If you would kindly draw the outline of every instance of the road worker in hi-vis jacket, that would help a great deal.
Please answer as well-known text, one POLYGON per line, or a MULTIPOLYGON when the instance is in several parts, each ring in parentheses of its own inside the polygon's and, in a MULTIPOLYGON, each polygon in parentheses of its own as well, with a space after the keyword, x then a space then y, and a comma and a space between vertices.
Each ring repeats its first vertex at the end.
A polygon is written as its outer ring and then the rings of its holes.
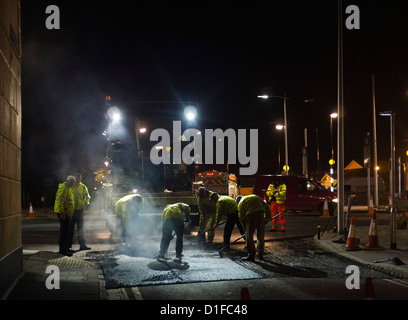
POLYGON ((269 206, 259 196, 252 194, 253 195, 242 196, 238 196, 236 200, 238 204, 238 213, 241 224, 245 227, 246 242, 248 253, 247 257, 242 258, 242 260, 254 262, 256 251, 257 251, 260 259, 263 259, 264 249, 264 237, 265 225, 270 219, 271 212, 269 206), (256 229, 257 233, 257 247, 255 250, 255 245, 253 236, 256 229))
POLYGON ((139 215, 143 207, 143 199, 141 195, 137 194, 130 194, 123 197, 116 202, 114 207, 114 211, 116 215, 117 219, 118 227, 118 231, 122 242, 126 242, 130 240, 131 236, 135 234, 135 228, 138 221, 139 215))
POLYGON ((276 178, 274 182, 270 184, 265 194, 269 197, 269 201, 271 208, 271 213, 272 217, 278 214, 281 215, 277 218, 272 219, 272 231, 277 231, 277 219, 279 218, 280 225, 280 229, 283 233, 286 229, 285 220, 284 211, 285 213, 286 191, 286 186, 280 178, 276 178))
POLYGON ((162 236, 161 240, 159 253, 158 257, 158 261, 166 262, 165 255, 167 251, 171 240, 176 236, 176 244, 175 248, 176 252, 176 257, 174 258, 174 262, 181 263, 182 258, 183 244, 184 224, 189 221, 190 217, 190 208, 188 204, 182 203, 177 203, 168 205, 164 209, 162 215, 162 220, 163 224, 162 229, 162 236))
POLYGON ((68 256, 72 256, 73 251, 69 249, 72 241, 70 229, 71 225, 71 221, 75 208, 75 201, 74 194, 72 188, 75 182, 75 176, 68 176, 66 181, 64 183, 60 183, 56 195, 54 206, 54 211, 57 215, 60 223, 59 238, 58 242, 59 244, 59 253, 68 256))

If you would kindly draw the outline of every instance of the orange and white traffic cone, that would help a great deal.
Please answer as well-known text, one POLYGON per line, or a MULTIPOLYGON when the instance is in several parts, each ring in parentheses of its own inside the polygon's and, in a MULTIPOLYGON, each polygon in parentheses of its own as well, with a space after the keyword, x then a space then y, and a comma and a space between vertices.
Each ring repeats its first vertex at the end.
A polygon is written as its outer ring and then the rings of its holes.
POLYGON ((353 217, 352 216, 351 220, 349 232, 346 244, 345 246, 347 251, 353 251, 360 250, 359 246, 358 245, 358 241, 355 234, 355 218, 353 217))
POLYGON ((374 197, 370 196, 369 208, 368 213, 372 215, 374 212, 374 207, 373 198, 374 197))
POLYGON ((27 218, 28 219, 34 219, 35 217, 32 204, 30 201, 29 214, 27 218))
POLYGON ((241 299, 239 300, 250 300, 249 289, 247 287, 243 287, 241 290, 241 299))
POLYGON ((369 277, 370 278, 366 278, 365 289, 365 293, 364 300, 374 300, 375 298, 374 287, 372 281, 373 279, 369 277))
POLYGON ((328 207, 328 203, 329 202, 325 201, 323 207, 323 215, 320 217, 329 218, 330 218, 330 216, 328 207))
POLYGON ((368 238, 365 247, 364 245, 364 249, 382 249, 379 245, 378 233, 377 232, 376 212, 376 210, 374 210, 374 213, 373 213, 370 225, 368 238))

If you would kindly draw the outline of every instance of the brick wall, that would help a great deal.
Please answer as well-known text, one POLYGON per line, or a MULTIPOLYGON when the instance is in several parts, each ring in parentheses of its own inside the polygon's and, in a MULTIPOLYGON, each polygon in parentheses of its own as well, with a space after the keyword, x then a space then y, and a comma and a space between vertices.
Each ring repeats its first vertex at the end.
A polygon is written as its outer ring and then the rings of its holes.
POLYGON ((4 296, 15 280, 23 272, 21 233, 21 136, 22 132, 21 83, 21 45, 20 0, 0 0, 0 298, 4 296))

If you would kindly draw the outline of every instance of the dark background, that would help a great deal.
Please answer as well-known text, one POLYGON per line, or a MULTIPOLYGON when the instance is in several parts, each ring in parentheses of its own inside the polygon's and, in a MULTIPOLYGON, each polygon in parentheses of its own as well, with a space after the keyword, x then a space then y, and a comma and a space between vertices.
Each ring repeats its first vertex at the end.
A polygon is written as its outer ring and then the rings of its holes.
MULTIPOLYGON (((259 173, 278 173, 278 150, 281 149, 281 165, 284 161, 284 135, 274 129, 275 124, 283 121, 283 101, 279 99, 257 100, 259 94, 282 95, 286 93, 290 99, 287 108, 288 119, 289 165, 294 174, 302 174, 302 148, 304 141, 304 128, 308 129, 309 171, 328 171, 330 156, 330 113, 337 111, 337 1, 255 1, 247 2, 225 1, 139 1, 135 2, 47 1, 22 1, 22 25, 23 49, 22 72, 23 132, 23 185, 25 189, 36 189, 48 179, 64 180, 67 175, 77 171, 89 174, 100 167, 103 160, 106 142, 100 133, 106 129, 105 111, 105 96, 111 96, 114 101, 136 103, 126 105, 134 115, 157 109, 156 116, 164 111, 182 121, 181 102, 194 101, 199 103, 197 129, 234 128, 259 129, 259 173), (61 18, 61 30, 49 30, 45 27, 46 7, 51 4, 59 6, 61 18), (180 101, 180 104, 144 103, 153 101, 180 101), (317 149, 320 153, 319 165, 316 159, 317 149)), ((408 136, 406 124, 408 95, 407 6, 401 1, 344 1, 344 8, 352 4, 358 6, 361 12, 361 30, 344 30, 345 166, 353 159, 363 164, 363 143, 367 132, 372 132, 372 90, 371 75, 375 74, 377 111, 396 110, 397 157, 407 160, 408 136)), ((390 156, 389 118, 377 117, 378 161, 386 161, 390 156)), ((230 166, 230 171, 237 173, 240 165, 230 166)), ((149 124, 150 131, 159 126, 149 124)), ((152 165, 151 170, 163 171, 152 165)))

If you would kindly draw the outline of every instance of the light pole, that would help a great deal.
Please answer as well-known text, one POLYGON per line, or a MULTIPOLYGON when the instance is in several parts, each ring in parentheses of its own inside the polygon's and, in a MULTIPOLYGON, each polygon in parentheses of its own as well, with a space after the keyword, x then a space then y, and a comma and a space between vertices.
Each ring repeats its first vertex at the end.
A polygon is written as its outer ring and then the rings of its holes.
POLYGON ((338 104, 337 102, 338 112, 338 129, 337 127, 338 134, 337 138, 338 142, 337 149, 337 188, 338 201, 337 228, 337 236, 344 240, 345 233, 344 224, 345 224, 344 219, 344 88, 343 83, 344 79, 343 72, 343 0, 338 0, 338 81, 337 96, 338 104))
MULTIPOLYGON (((141 155, 141 166, 142 180, 144 183, 144 151, 141 147, 140 151, 141 155)), ((146 133, 147 129, 144 127, 139 129, 139 133, 143 134, 146 133)))
POLYGON ((330 167, 331 185, 330 191, 334 192, 334 181, 333 174, 334 176, 334 171, 333 167, 335 163, 334 156, 333 137, 333 119, 337 119, 338 115, 337 113, 332 113, 330 116, 330 132, 331 150, 331 160, 329 161, 330 167))
POLYGON ((380 112, 380 115, 386 117, 390 117, 390 125, 391 147, 391 159, 390 178, 390 182, 391 210, 390 215, 391 213, 391 249, 396 249, 397 245, 396 244, 396 224, 395 201, 395 113, 392 111, 387 111, 385 112, 380 112))
POLYGON ((284 125, 285 145, 285 165, 284 169, 285 171, 285 175, 288 175, 289 166, 288 165, 288 146, 287 127, 287 114, 286 107, 288 98, 287 97, 285 92, 284 96, 274 96, 264 95, 258 96, 258 98, 268 100, 266 99, 273 98, 280 98, 284 100, 284 125))

